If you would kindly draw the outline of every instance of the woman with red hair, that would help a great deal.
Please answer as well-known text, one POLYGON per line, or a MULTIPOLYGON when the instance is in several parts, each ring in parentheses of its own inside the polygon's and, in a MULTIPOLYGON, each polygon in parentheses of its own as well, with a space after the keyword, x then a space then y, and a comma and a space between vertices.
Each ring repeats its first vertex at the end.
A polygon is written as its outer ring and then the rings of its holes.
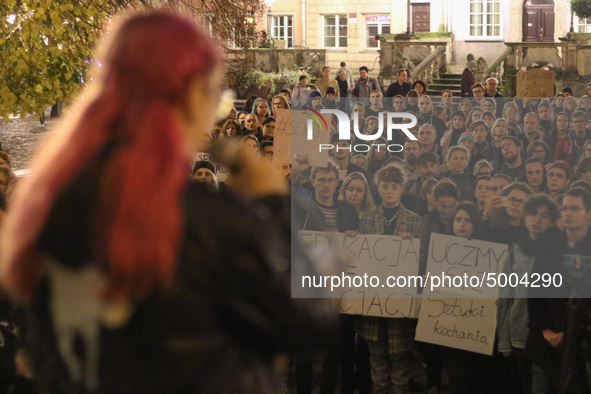
POLYGON ((165 11, 131 16, 111 33, 95 64, 99 65, 88 93, 51 137, 35 159, 29 176, 17 189, 2 230, 0 256, 2 285, 30 310, 30 339, 34 372, 42 392, 62 393, 79 392, 117 393, 274 392, 271 367, 274 354, 316 346, 318 321, 289 294, 289 259, 289 231, 277 231, 278 223, 271 222, 269 211, 283 212, 289 205, 283 181, 263 159, 238 153, 241 168, 233 178, 233 188, 252 199, 249 206, 235 194, 210 192, 188 181, 189 155, 200 151, 213 122, 219 99, 220 61, 214 42, 190 21, 165 11), (272 252, 265 247, 267 242, 275 246, 272 252))

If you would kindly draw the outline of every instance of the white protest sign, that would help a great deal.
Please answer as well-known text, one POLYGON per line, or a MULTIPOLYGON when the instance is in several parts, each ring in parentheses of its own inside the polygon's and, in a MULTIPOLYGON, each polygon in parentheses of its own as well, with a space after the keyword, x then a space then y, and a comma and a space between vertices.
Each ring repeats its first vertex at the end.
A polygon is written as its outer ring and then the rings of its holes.
POLYGON ((427 261, 427 272, 431 279, 423 291, 423 296, 416 333, 416 340, 489 355, 493 352, 497 310, 496 300, 499 290, 496 282, 486 281, 490 272, 495 278, 502 270, 508 249, 506 245, 433 233, 431 237, 427 261), (495 284, 491 288, 488 284, 495 284))
MULTIPOLYGON (((303 277, 301 286, 307 287, 325 287, 330 293, 335 300, 340 312, 349 314, 390 317, 417 317, 420 302, 417 298, 417 289, 419 282, 418 272, 420 243, 418 239, 406 240, 390 235, 369 235, 363 234, 352 238, 340 233, 299 231, 299 241, 303 249, 309 251, 323 249, 330 249, 338 262, 331 262, 327 265, 321 265, 320 270, 324 273, 313 278, 303 277)), ((323 253, 325 257, 331 254, 323 253)))
POLYGON ((273 140, 274 149, 273 162, 281 165, 284 164, 291 164, 291 111, 284 109, 276 109, 276 123, 275 132, 273 140))
POLYGON ((459 237, 433 233, 431 237, 427 259, 427 272, 431 278, 426 287, 430 288, 430 284, 436 285, 437 290, 445 292, 462 297, 471 297, 494 298, 498 297, 498 287, 488 287, 487 273, 494 273, 495 279, 502 270, 502 265, 506 258, 508 249, 507 245, 477 240, 469 240, 459 237), (440 280, 444 275, 452 278, 450 279, 440 280))
POLYGON ((440 345, 488 355, 492 355, 494 346, 496 325, 497 310, 496 299, 478 298, 450 298, 449 294, 431 292, 427 297, 424 293, 420 309, 415 339, 419 341, 440 345))
POLYGON ((206 152, 201 152, 193 155, 193 161, 190 168, 193 168, 195 162, 200 161, 207 161, 213 164, 218 182, 226 182, 229 173, 229 169, 225 166, 219 164, 212 161, 210 153, 206 152))

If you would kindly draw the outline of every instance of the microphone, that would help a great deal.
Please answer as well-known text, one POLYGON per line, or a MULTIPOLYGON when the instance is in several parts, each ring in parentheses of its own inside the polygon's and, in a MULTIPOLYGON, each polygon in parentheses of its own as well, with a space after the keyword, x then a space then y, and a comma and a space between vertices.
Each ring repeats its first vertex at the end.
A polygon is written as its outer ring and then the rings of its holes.
POLYGON ((240 146, 238 142, 233 139, 217 139, 211 145, 210 150, 210 154, 213 161, 227 167, 231 173, 238 174, 242 169, 242 164, 240 163, 239 156, 240 156, 238 151, 240 146))

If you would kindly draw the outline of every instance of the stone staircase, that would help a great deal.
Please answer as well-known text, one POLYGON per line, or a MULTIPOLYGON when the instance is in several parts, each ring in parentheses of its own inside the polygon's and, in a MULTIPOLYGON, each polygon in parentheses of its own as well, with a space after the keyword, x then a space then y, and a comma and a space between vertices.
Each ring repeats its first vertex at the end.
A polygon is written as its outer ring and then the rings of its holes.
MULTIPOLYGON (((440 75, 439 78, 435 78, 432 83, 428 85, 428 94, 432 97, 441 97, 441 92, 447 89, 452 91, 453 98, 461 97, 461 74, 466 66, 453 65, 447 68, 450 72, 440 75)), ((505 81, 501 80, 498 85, 497 90, 503 93, 504 89, 505 81)), ((454 98, 454 102, 458 101, 454 98)))
POLYGON ((455 73, 448 73, 444 74, 440 74, 439 78, 435 78, 432 83, 428 85, 428 94, 433 97, 440 97, 442 92, 447 89, 452 91, 452 95, 455 97, 460 97, 461 89, 461 74, 455 73))

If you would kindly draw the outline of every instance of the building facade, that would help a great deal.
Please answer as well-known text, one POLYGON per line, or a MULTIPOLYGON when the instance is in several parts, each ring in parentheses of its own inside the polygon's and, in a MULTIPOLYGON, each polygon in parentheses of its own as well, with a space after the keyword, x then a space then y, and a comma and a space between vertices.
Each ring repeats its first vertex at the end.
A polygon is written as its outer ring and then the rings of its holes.
POLYGON ((364 2, 360 0, 278 0, 274 3, 270 0, 272 4, 267 15, 257 22, 260 28, 269 31, 276 40, 284 41, 286 47, 327 48, 328 64, 334 68, 342 61, 347 62, 349 68, 356 69, 365 64, 376 76, 379 71, 379 41, 375 39, 375 34, 392 33, 405 33, 409 28, 413 32, 426 33, 451 32, 453 53, 447 55, 451 63, 465 65, 468 54, 483 58, 490 64, 505 51, 504 42, 556 42, 570 30, 572 24, 575 32, 591 32, 591 25, 571 14, 568 0, 397 0, 364 2))

